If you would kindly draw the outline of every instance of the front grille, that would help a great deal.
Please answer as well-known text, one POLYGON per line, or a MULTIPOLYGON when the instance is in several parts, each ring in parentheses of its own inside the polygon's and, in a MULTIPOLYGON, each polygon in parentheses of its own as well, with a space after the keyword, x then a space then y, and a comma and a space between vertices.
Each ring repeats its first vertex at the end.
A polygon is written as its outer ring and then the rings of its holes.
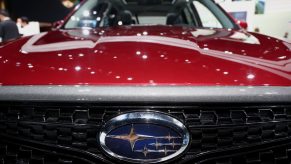
POLYGON ((56 163, 61 164, 84 163, 92 163, 88 160, 80 157, 75 156, 72 154, 63 153, 59 152, 58 153, 54 150, 49 151, 49 149, 44 150, 40 150, 40 146, 34 145, 34 148, 9 142, 11 139, 6 140, 6 138, 2 136, 3 137, 0 142, 0 163, 2 164, 6 163, 11 164, 49 164, 47 163, 54 164, 56 163))
POLYGON ((118 104, 53 103, 6 102, 0 102, 0 133, 1 137, 0 148, 0 163, 9 163, 9 161, 35 161, 35 157, 34 152, 40 156, 38 161, 45 163, 60 163, 64 162, 73 163, 77 163, 81 161, 84 163, 94 163, 99 162, 110 163, 111 159, 103 155, 97 141, 97 136, 102 125, 109 119, 125 112, 152 110, 170 114, 183 122, 189 129, 192 138, 190 147, 186 154, 177 163, 237 163, 237 161, 244 163, 276 163, 285 161, 290 163, 291 117, 291 105, 281 104, 273 104, 269 105, 253 104, 249 105, 241 104, 176 104, 172 105, 150 104, 136 104, 132 105, 118 104), (11 154, 7 149, 15 151, 11 154))

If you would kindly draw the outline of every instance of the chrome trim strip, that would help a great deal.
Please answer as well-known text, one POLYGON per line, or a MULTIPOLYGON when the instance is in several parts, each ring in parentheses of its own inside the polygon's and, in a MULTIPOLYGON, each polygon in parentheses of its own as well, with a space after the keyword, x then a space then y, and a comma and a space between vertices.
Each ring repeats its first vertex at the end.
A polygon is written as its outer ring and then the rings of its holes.
POLYGON ((0 86, 0 101, 11 101, 9 100, 18 101, 69 101, 104 102, 178 102, 228 102, 232 103, 237 102, 291 102, 291 87, 221 87, 202 87, 180 86, 0 86))

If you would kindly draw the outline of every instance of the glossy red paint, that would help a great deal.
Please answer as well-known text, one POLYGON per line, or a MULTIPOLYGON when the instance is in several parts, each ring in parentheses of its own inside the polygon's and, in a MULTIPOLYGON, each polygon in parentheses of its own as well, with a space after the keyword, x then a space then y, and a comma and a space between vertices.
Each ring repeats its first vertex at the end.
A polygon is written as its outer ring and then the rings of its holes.
POLYGON ((248 26, 247 22, 241 20, 237 20, 236 22, 241 28, 246 29, 248 28, 248 26))
POLYGON ((41 34, 33 37, 21 39, 10 43, 0 48, 0 85, 177 85, 200 86, 291 86, 291 51, 283 41, 257 34, 251 34, 242 30, 238 31, 221 29, 196 29, 188 27, 154 26, 121 26, 109 28, 101 28, 94 30, 59 30, 41 34))

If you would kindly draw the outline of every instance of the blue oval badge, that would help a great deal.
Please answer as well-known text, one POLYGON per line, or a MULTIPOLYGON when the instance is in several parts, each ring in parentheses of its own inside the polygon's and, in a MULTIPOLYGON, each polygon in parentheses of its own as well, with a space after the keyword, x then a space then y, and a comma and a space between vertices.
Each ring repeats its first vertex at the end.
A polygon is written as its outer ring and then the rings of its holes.
POLYGON ((134 112, 120 115, 108 121, 105 125, 99 137, 100 143, 103 150, 111 156, 119 159, 136 163, 144 162, 149 163, 163 162, 177 157, 184 152, 189 144, 190 137, 186 127, 178 120, 165 114, 158 113, 154 112, 134 112))

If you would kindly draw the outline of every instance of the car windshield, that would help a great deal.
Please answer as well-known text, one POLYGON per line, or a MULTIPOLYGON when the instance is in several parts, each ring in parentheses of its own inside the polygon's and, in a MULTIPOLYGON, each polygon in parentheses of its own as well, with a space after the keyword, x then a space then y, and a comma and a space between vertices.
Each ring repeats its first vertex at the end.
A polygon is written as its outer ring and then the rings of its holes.
POLYGON ((64 26, 66 29, 77 28, 91 28, 115 26, 134 25, 132 26, 141 25, 162 25, 185 26, 192 26, 202 28, 236 28, 236 26, 230 18, 211 0, 87 0, 70 18, 64 26))

